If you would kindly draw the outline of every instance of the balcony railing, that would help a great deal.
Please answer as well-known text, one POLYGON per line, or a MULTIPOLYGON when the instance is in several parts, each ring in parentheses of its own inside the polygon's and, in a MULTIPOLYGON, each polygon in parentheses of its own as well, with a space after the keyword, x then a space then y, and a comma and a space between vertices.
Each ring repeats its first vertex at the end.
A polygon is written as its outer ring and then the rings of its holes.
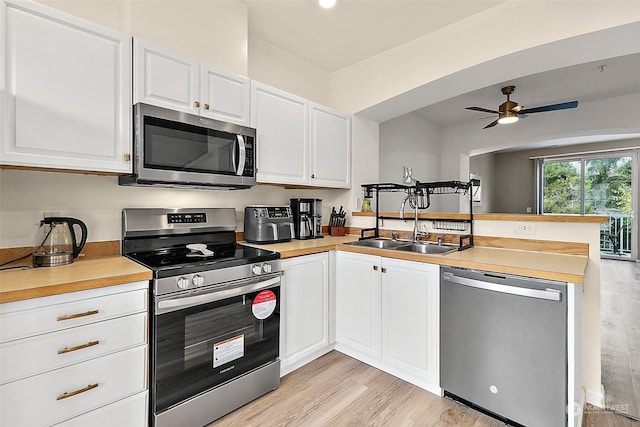
POLYGON ((606 213, 608 218, 607 223, 601 225, 600 242, 600 250, 602 254, 622 256, 630 256, 632 248, 632 220, 630 214, 610 213, 606 213))

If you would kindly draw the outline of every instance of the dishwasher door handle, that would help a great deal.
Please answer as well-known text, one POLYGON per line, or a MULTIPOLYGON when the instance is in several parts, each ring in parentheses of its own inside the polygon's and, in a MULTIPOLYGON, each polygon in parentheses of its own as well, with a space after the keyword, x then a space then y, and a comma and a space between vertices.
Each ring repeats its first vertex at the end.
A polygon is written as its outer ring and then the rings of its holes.
POLYGON ((442 278, 447 281, 453 283, 485 290, 493 291, 508 294, 546 300, 555 301, 561 301, 562 292, 548 288, 543 290, 525 288, 516 286, 504 285, 456 276, 449 273, 444 273, 442 278))

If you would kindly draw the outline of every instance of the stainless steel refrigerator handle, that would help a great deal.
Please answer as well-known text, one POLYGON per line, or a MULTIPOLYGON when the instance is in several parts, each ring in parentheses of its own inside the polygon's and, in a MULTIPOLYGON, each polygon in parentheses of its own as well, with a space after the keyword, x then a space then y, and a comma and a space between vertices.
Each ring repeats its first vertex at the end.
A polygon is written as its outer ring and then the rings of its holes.
POLYGON ((225 290, 215 291, 201 295, 163 300, 158 301, 156 314, 162 314, 168 312, 221 300, 241 295, 258 290, 271 288, 278 285, 281 279, 280 274, 278 276, 265 281, 262 281, 243 286, 225 290))
POLYGON ((553 289, 540 290, 507 285, 504 285, 456 276, 446 272, 442 277, 445 280, 449 282, 480 289, 515 295, 540 299, 555 301, 561 301, 561 292, 553 289))
POLYGON ((244 170, 246 159, 246 152, 245 143, 244 139, 242 135, 237 135, 237 141, 239 149, 239 162, 238 167, 236 171, 236 175, 242 175, 244 170))

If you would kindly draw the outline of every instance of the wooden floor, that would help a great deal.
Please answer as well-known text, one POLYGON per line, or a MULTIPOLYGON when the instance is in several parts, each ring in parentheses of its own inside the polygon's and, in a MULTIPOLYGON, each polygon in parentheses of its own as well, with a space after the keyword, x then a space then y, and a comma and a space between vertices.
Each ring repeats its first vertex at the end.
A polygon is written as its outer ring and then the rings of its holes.
POLYGON ((601 302, 602 324, 601 336, 602 352, 602 380, 605 390, 606 407, 640 420, 640 263, 602 259, 601 264, 601 302))
MULTIPOLYGON (((326 355, 284 377, 278 389, 239 409, 214 423, 209 427, 236 426, 259 427, 282 426, 444 426, 503 426, 504 424, 485 415, 428 392, 333 350, 326 355)), ((591 407, 586 413, 584 427, 640 427, 628 418, 591 407)))

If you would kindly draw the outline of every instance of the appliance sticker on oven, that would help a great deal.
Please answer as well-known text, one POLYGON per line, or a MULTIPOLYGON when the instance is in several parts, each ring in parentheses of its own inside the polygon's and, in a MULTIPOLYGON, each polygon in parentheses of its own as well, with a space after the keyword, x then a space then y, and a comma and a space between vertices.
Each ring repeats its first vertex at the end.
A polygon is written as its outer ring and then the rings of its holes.
POLYGON ((257 294, 253 301, 252 308, 253 313, 256 318, 262 320, 268 318, 274 311, 276 307, 276 295, 270 290, 263 290, 257 294))
POLYGON ((244 356, 244 334, 213 344, 213 367, 215 368, 244 356))

